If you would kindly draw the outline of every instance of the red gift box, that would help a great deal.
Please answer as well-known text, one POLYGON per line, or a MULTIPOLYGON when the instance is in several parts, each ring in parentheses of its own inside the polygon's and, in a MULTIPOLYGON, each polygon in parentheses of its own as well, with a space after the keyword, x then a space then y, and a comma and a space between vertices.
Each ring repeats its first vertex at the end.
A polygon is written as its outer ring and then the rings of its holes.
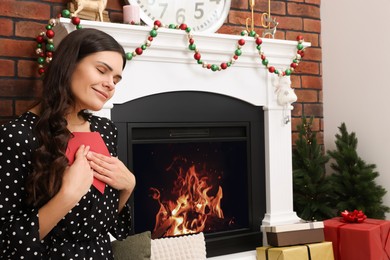
POLYGON ((367 219, 361 223, 348 223, 339 217, 329 219, 324 221, 324 232, 325 240, 333 242, 333 248, 335 260, 390 260, 390 221, 374 219, 367 219))

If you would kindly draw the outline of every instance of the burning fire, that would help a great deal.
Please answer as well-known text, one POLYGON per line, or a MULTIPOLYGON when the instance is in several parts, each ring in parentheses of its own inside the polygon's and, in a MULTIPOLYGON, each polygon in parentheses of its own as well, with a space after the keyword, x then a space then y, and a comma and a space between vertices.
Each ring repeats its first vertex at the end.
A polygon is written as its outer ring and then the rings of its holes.
POLYGON ((159 203, 159 209, 156 215, 156 222, 152 237, 157 238, 165 236, 173 236, 200 232, 205 230, 207 223, 217 219, 224 219, 224 215, 221 206, 221 201, 223 194, 221 186, 219 185, 216 193, 214 187, 207 182, 210 182, 209 177, 197 173, 194 164, 186 172, 181 167, 172 192, 172 199, 163 200, 160 191, 155 188, 149 188, 152 194, 152 198, 159 203), (210 195, 213 190, 215 195, 210 195))

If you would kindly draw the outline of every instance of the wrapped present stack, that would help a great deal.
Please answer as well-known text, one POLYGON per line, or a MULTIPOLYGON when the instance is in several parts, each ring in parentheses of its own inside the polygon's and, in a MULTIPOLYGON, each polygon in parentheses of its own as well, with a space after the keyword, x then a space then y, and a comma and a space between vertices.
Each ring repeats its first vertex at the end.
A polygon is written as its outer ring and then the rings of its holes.
POLYGON ((390 260, 390 221, 366 218, 359 218, 357 214, 351 213, 353 214, 342 214, 342 217, 338 217, 327 220, 324 221, 324 231, 325 241, 332 241, 335 260, 346 260, 350 259, 357 260, 390 260), (352 215, 356 215, 355 219, 352 215))
POLYGON ((304 260, 334 260, 332 242, 324 242, 324 223, 320 221, 318 222, 302 222, 293 224, 263 227, 262 229, 266 234, 268 246, 264 246, 256 248, 257 254, 257 260, 297 260, 295 259, 304 260))

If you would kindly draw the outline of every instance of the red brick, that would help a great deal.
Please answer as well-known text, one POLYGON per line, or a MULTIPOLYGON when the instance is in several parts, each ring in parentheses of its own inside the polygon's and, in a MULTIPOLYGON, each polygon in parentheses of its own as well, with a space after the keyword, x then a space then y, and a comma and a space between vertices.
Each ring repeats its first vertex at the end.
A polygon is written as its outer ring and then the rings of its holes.
POLYGON ((305 103, 303 109, 304 115, 308 116, 323 117, 323 107, 322 103, 313 104, 309 103, 306 104, 305 103))
POLYGON ((38 99, 33 99, 35 100, 20 100, 15 102, 15 115, 20 115, 28 110, 34 106, 38 101, 38 99))
POLYGON ((0 16, 12 17, 21 18, 26 18, 39 20, 47 18, 50 14, 50 5, 46 3, 42 3, 41 1, 37 1, 33 2, 29 1, 20 1, 6 0, 2 0, 0 11, 0 16))
POLYGON ((309 32, 313 32, 320 33, 321 31, 321 22, 320 20, 308 19, 303 19, 304 25, 304 31, 309 32))
POLYGON ((293 74, 292 74, 290 78, 291 78, 291 84, 292 88, 301 88, 301 77, 299 75, 293 74))
POLYGON ((0 59, 0 76, 4 76, 9 77, 15 76, 15 62, 11 60, 6 60, 0 59))
POLYGON ((318 89, 322 89, 322 77, 318 76, 302 76, 302 88, 318 89))
POLYGON ((231 3, 231 8, 234 9, 249 9, 248 1, 238 0, 232 0, 231 3))
POLYGON ((288 3, 287 8, 287 14, 290 15, 302 17, 320 18, 320 10, 319 6, 310 5, 298 3, 288 3))
POLYGON ((303 104, 299 102, 296 102, 291 105, 295 108, 291 111, 291 115, 295 117, 299 117, 302 116, 303 106, 303 104))
POLYGON ((299 101, 302 102, 306 102, 304 103, 311 102, 318 102, 318 91, 316 90, 300 89, 296 89, 295 92, 297 96, 299 101))
POLYGON ((300 62, 298 67, 296 68, 295 72, 298 73, 302 73, 314 75, 318 75, 320 74, 319 63, 317 62, 312 62, 303 60, 303 61, 300 62))
POLYGON ((315 61, 321 61, 322 59, 322 49, 320 48, 314 47, 310 47, 305 49, 304 59, 306 60, 315 61))
MULTIPOLYGON (((271 17, 275 15, 285 15, 286 13, 286 3, 278 1, 271 1, 271 8, 270 13, 271 11, 271 17)), ((257 1, 256 0, 254 10, 259 11, 262 13, 268 13, 269 9, 268 2, 266 1, 261 1, 263 2, 257 1)))
POLYGON ((4 39, 0 39, 0 56, 19 57, 21 57, 30 58, 34 56, 34 49, 36 45, 36 44, 33 40, 29 41, 24 40, 4 39))
POLYGON ((305 3, 314 4, 320 6, 321 4, 321 0, 305 0, 305 3))
POLYGON ((0 29, 1 27, 0 34, 2 36, 12 36, 13 34, 13 21, 10 19, 0 18, 0 29))
POLYGON ((300 31, 303 30, 303 22, 301 18, 299 17, 291 17, 287 16, 281 17, 283 16, 278 16, 277 15, 276 20, 279 24, 278 23, 277 29, 288 30, 300 31))
POLYGON ((38 67, 37 62, 28 60, 20 60, 18 63, 17 69, 18 73, 18 77, 22 78, 25 77, 30 77, 28 78, 34 77, 38 77, 39 75, 37 71, 38 71, 38 67))
POLYGON ((36 38, 41 32, 46 32, 45 25, 46 27, 47 23, 43 24, 38 22, 26 21, 19 21, 21 22, 16 22, 15 29, 15 36, 22 37, 36 38))
POLYGON ((41 88, 42 84, 41 80, 33 80, 11 79, 0 79, 0 97, 15 97, 20 98, 31 97, 35 98, 41 94, 41 88))
POLYGON ((8 116, 12 116, 13 114, 13 108, 12 104, 13 104, 12 100, 6 99, 7 100, 0 99, 0 115, 1 117, 8 116))

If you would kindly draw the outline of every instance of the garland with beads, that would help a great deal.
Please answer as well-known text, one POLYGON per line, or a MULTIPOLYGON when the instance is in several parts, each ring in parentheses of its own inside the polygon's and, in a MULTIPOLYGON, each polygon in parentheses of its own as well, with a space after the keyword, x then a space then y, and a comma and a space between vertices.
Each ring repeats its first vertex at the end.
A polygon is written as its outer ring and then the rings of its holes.
MULTIPOLYGON (((156 20, 144 44, 137 48, 132 52, 126 52, 126 59, 129 61, 138 55, 142 55, 145 50, 150 47, 153 40, 158 34, 157 30, 161 27, 165 27, 171 29, 179 29, 186 32, 189 44, 188 49, 194 52, 193 58, 204 68, 213 71, 220 71, 225 70, 233 64, 242 54, 241 46, 245 45, 245 40, 242 38, 237 41, 237 46, 230 60, 217 64, 210 64, 202 60, 200 51, 196 47, 195 41, 191 32, 191 28, 184 24, 177 25, 173 24, 166 26, 163 25, 160 21, 156 20)), ((37 44, 36 53, 38 57, 37 61, 38 65, 38 72, 40 75, 44 75, 47 64, 51 63, 55 48, 53 41, 55 35, 53 28, 57 25, 58 21, 56 18, 51 18, 45 28, 47 30, 42 32, 36 37, 37 44)), ((254 38, 261 62, 267 69, 271 73, 277 74, 279 76, 290 76, 296 68, 304 55, 304 40, 302 36, 297 37, 298 42, 296 55, 292 61, 289 68, 282 71, 280 71, 273 66, 269 65, 269 62, 267 58, 264 54, 261 47, 263 41, 255 31, 249 31, 245 30, 241 32, 241 36, 249 36, 254 38)), ((58 16, 58 17, 70 18, 72 23, 76 26, 76 29, 82 29, 80 18, 73 16, 72 18, 70 11, 65 9, 58 16)))

